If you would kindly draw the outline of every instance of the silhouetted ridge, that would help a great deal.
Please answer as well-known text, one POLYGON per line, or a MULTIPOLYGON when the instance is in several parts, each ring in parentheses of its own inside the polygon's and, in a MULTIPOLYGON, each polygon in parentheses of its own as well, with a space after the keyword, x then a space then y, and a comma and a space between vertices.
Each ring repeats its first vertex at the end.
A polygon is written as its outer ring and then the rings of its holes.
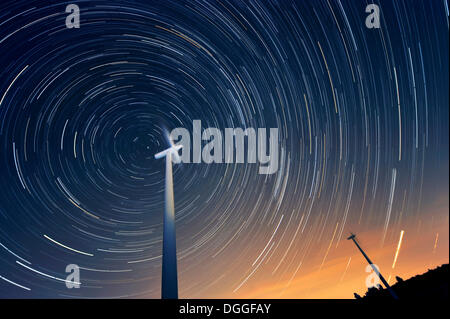
MULTIPOLYGON (((422 298, 427 299, 447 299, 449 296, 449 264, 444 264, 432 270, 428 270, 426 273, 412 277, 406 280, 404 280, 397 276, 397 283, 391 286, 398 296, 402 300, 422 298)), ((375 289, 375 287, 369 288, 364 297, 354 293, 355 298, 362 300, 385 299, 392 299, 392 298, 388 291, 380 287, 375 289)))

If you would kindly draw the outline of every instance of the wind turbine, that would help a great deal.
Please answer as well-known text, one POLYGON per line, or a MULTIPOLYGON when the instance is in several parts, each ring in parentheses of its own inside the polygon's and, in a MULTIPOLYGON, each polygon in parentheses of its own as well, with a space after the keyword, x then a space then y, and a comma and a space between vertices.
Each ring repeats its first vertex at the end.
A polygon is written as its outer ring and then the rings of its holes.
POLYGON ((174 145, 171 141, 171 147, 163 151, 156 154, 154 158, 159 159, 165 157, 166 159, 165 184, 165 210, 163 222, 163 249, 162 274, 161 299, 178 299, 177 268, 176 246, 175 223, 173 186, 172 163, 172 155, 174 158, 174 162, 179 163, 180 160, 178 152, 182 147, 182 145, 174 145))
POLYGON ((372 262, 361 247, 360 246, 356 240, 356 235, 352 233, 351 234, 347 239, 353 241, 364 257, 382 282, 388 291, 394 299, 398 300, 398 297, 391 287, 382 275, 377 268, 372 262))

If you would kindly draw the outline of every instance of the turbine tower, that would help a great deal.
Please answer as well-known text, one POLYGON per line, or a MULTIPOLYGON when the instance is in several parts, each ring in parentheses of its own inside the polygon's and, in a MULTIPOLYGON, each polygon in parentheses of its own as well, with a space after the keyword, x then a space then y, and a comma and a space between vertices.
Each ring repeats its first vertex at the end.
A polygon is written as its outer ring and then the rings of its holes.
POLYGON ((347 239, 352 240, 365 258, 374 271, 380 279, 393 298, 397 300, 399 298, 398 297, 395 293, 391 287, 382 275, 377 268, 359 245, 357 241, 356 240, 356 235, 352 233, 351 234, 347 239))
POLYGON ((171 147, 155 155, 156 160, 165 157, 166 159, 165 184, 165 210, 163 222, 163 248, 162 275, 161 299, 178 299, 177 267, 176 244, 175 226, 174 203, 173 187, 172 164, 172 155, 175 159, 175 162, 179 163, 179 159, 178 150, 182 148, 182 145, 171 145, 171 147))

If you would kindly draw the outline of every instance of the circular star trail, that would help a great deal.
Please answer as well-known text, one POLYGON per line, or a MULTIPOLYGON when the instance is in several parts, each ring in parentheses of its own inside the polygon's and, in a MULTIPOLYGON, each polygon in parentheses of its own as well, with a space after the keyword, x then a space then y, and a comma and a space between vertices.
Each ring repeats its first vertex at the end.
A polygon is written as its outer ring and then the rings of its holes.
POLYGON ((159 298, 164 200, 164 161, 154 159, 154 154, 168 147, 167 133, 178 126, 192 130, 192 120, 202 120, 202 128, 279 128, 279 170, 273 175, 259 175, 257 164, 184 164, 173 166, 180 297, 240 297, 258 288, 261 282, 288 287, 295 278, 305 276, 323 266, 332 252, 338 253, 349 231, 363 232, 377 229, 377 242, 382 247, 398 240, 399 229, 414 230, 420 221, 434 216, 425 209, 448 187, 448 135, 448 9, 444 1, 381 2, 381 29, 368 29, 365 25, 365 3, 358 1, 163 1, 74 1, 80 8, 80 28, 66 28, 66 3, 39 1, 3 1, 0 6, 0 276, 0 295, 12 297, 144 297, 159 298), (79 265, 81 289, 67 289, 65 283, 69 263, 79 265))

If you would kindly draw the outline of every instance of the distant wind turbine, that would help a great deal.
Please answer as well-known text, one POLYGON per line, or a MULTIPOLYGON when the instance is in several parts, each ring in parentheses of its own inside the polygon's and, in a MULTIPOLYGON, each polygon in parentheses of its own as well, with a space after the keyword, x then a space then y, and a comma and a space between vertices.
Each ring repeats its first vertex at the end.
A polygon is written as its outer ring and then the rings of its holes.
POLYGON ((171 141, 171 147, 155 155, 155 159, 166 158, 165 185, 165 210, 163 224, 163 249, 162 274, 161 299, 178 299, 177 267, 176 244, 174 204, 173 185, 172 162, 172 155, 174 158, 174 162, 179 163, 180 161, 178 152, 182 147, 182 145, 174 145, 171 141))
POLYGON ((397 300, 399 298, 398 297, 391 287, 379 271, 377 267, 373 264, 369 257, 368 257, 364 251, 360 246, 356 240, 356 235, 352 233, 351 234, 347 239, 352 240, 360 251, 369 264, 380 279, 393 298, 397 300))

